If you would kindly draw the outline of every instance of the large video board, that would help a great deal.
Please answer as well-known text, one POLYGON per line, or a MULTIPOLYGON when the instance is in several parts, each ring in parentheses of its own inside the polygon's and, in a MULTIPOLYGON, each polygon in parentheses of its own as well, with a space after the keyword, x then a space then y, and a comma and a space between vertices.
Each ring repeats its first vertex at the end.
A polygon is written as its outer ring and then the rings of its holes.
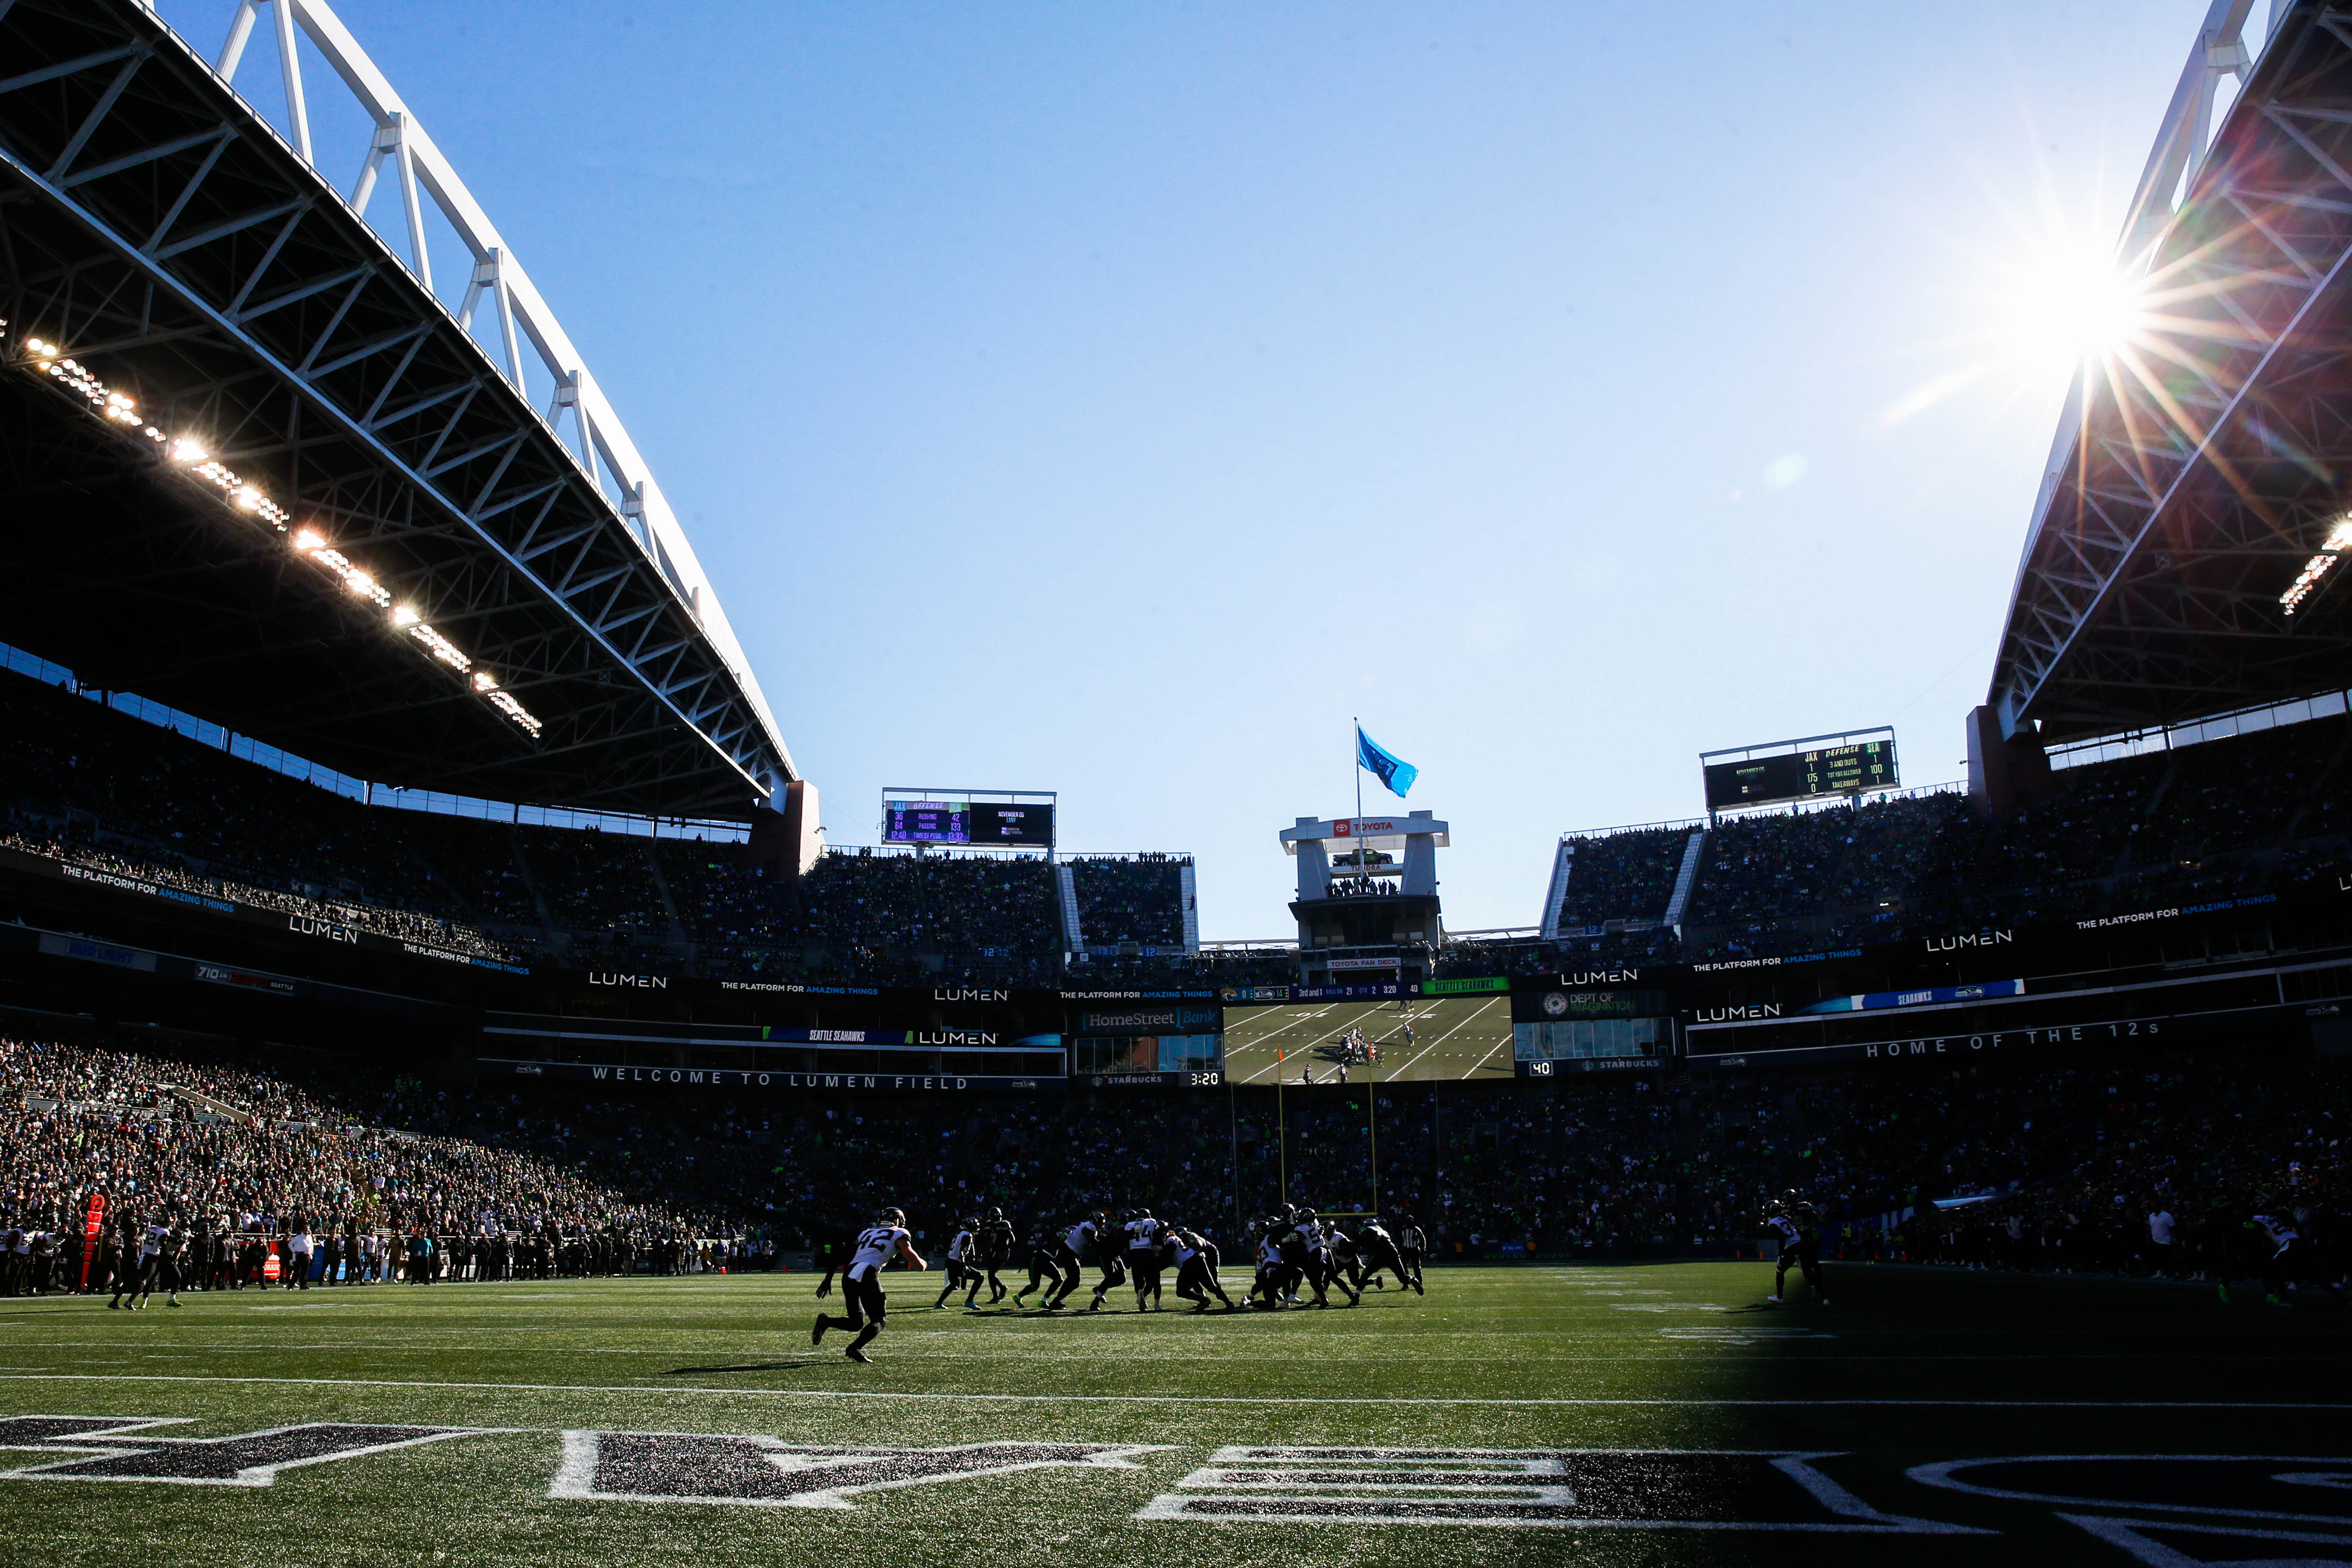
POLYGON ((1895 788, 1899 782, 1894 734, 1888 730, 1856 736, 1811 737, 1826 744, 1793 742, 1738 751, 1706 753, 1702 758, 1706 808, 1709 812, 1895 788))
POLYGON ((1051 848, 1055 845, 1055 822, 1056 797, 1052 792, 885 789, 881 841, 895 844, 1031 848, 1051 848))

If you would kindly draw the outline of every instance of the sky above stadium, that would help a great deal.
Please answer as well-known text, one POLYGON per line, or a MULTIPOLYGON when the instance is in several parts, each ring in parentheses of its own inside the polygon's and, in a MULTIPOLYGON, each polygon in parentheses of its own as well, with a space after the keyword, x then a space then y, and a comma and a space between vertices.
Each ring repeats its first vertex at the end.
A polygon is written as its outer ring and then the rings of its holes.
MULTIPOLYGON (((2100 310, 2098 274, 2205 5, 2201 0, 1913 6, 892 6, 337 0, 337 6, 512 243, 646 455, 718 587, 837 847, 875 842, 884 785, 1058 790, 1065 849, 1195 853, 1206 938, 1287 936, 1291 868, 1275 837, 1296 817, 1354 812, 1351 719, 1421 771, 1407 803, 1366 785, 1365 810, 1431 808, 1454 826, 1439 867, 1450 930, 1535 925, 1559 832, 1697 815, 1700 751, 1892 722, 1907 784, 1960 777, 1963 714, 1980 699, 2072 358, 2100 310)), ((161 12, 209 57, 227 26, 229 0, 162 0, 161 12)), ((268 110, 273 58, 255 47, 237 80, 268 110)))

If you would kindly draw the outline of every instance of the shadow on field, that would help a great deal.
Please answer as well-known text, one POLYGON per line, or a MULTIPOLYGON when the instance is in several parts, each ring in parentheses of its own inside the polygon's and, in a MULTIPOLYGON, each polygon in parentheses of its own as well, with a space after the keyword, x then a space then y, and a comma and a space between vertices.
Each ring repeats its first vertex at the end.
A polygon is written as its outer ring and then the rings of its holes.
POLYGON ((793 1361, 688 1367, 672 1369, 665 1375, 689 1375, 814 1369, 818 1366, 835 1364, 832 1359, 823 1361, 804 1359, 793 1361))

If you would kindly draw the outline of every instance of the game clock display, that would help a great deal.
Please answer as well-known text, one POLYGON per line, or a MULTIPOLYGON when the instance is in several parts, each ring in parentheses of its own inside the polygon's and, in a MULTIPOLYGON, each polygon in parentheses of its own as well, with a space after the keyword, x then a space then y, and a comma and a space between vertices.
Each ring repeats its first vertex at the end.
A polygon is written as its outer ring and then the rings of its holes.
POLYGON ((1708 764, 1704 768, 1706 804, 1709 810, 1895 787, 1898 779, 1894 742, 1882 740, 1748 760, 1708 764))

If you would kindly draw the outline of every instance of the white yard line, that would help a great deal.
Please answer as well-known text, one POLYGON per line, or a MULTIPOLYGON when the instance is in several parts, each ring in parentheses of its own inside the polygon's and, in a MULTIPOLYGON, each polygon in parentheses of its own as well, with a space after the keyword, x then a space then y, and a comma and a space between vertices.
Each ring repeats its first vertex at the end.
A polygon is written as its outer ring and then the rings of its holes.
MULTIPOLYGON (((1367 1004, 1364 1012, 1346 1017, 1321 1034, 1310 1037, 1305 1044, 1296 1048, 1299 1050, 1308 1050, 1326 1040, 1335 1038, 1360 1021, 1377 1005, 1367 1004)), ((1263 1072, 1287 1063, 1269 1062, 1240 1081, 1246 1083, 1253 1081, 1263 1072)), ((1275 1036, 1261 1037, 1260 1047, 1270 1049, 1275 1036)), ((1286 1046, 1281 1048, 1286 1051, 1294 1048, 1286 1046)), ((1286 1031, 1276 1031, 1277 1035, 1286 1031)))
POLYGON ((1502 1040, 1475 1065, 1461 1076, 1465 1080, 1474 1073, 1483 1069, 1497 1050, 1512 1046, 1514 1042, 1511 1037, 1507 1037, 1502 1040))
POLYGON ((1496 998, 1490 998, 1474 1009, 1459 1022, 1433 1038, 1429 1043, 1380 1081, 1383 1083, 1391 1083, 1399 1079, 1409 1068, 1453 1035, 1475 1021, 1484 1012, 1495 1005, 1496 998))
MULTIPOLYGON (((348 1387, 572 1394, 681 1394, 798 1399, 901 1400, 924 1402, 1091 1403, 1232 1405, 1549 1407, 1781 1408, 1791 1403, 1786 1399, 1688 1398, 1236 1396, 1171 1395, 1128 1392, 1114 1394, 997 1394, 975 1392, 913 1393, 839 1390, 726 1389, 669 1384, 589 1385, 508 1383, 176 1374, 6 1373, 0 1381, 124 1383, 296 1387, 316 1393, 348 1387)), ((1826 1398, 1807 1395, 1800 1403, 1813 1407, 1949 1408, 2352 1412, 2352 1404, 2310 1402, 2090 1401, 1972 1399, 1826 1398)))

